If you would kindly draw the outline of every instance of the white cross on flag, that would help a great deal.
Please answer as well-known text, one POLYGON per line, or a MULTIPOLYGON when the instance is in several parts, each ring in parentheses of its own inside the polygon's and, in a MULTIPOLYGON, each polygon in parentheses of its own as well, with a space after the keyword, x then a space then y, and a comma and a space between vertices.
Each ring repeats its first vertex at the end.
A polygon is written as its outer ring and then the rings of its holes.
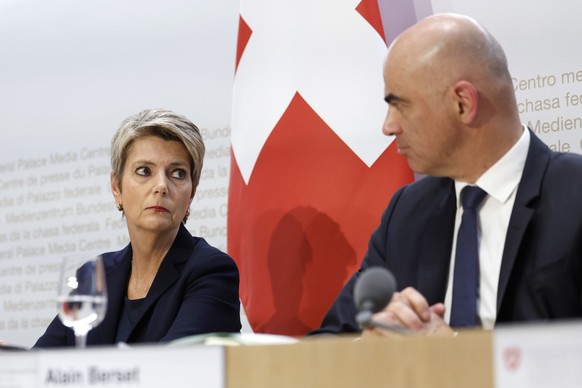
POLYGON ((383 135, 381 130, 387 107, 383 99, 383 64, 387 49, 377 0, 242 0, 241 5, 232 119, 232 154, 228 222, 228 250, 239 266, 241 277, 241 299, 251 326, 255 332, 301 335, 318 326, 345 282, 358 267, 367 247, 368 240, 391 196, 397 188, 413 179, 405 160, 397 155, 393 139, 383 135))

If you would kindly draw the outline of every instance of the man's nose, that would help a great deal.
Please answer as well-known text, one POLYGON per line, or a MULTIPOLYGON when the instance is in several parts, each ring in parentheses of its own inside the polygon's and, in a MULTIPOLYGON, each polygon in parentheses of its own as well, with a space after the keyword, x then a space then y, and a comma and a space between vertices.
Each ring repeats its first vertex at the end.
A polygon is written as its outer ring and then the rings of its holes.
POLYGON ((389 107, 386 116, 383 127, 383 133, 388 136, 398 135, 401 133, 401 129, 396 119, 394 110, 389 107))

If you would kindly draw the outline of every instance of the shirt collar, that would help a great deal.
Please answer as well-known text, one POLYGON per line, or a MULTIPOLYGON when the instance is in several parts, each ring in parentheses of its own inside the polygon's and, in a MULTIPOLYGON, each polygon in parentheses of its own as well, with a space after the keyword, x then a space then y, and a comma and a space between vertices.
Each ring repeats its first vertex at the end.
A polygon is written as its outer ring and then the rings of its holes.
MULTIPOLYGON (((505 203, 516 189, 521 179, 522 174, 527 156, 530 142, 530 134, 528 128, 524 127, 523 133, 517 142, 492 166, 476 181, 475 185, 486 191, 489 196, 494 198, 501 203, 505 203)), ((461 191, 468 183, 459 181, 455 181, 455 187, 457 199, 457 206, 460 206, 459 196, 461 191)))

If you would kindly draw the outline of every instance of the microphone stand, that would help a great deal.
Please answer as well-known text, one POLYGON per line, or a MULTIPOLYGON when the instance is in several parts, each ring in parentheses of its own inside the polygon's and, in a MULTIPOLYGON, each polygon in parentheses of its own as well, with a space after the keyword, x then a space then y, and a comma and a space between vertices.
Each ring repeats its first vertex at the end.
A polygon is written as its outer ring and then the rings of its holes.
POLYGON ((410 330, 404 327, 396 325, 380 322, 373 320, 373 315, 372 311, 368 309, 364 309, 356 314, 356 321, 362 329, 378 328, 390 331, 395 333, 402 334, 411 334, 410 330))

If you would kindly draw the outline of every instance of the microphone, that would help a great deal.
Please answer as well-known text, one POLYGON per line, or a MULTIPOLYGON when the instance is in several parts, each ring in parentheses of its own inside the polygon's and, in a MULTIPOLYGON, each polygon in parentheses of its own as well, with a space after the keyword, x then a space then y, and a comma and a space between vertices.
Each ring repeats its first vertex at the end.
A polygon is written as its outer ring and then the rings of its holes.
POLYGON ((373 328, 380 328, 402 334, 411 332, 407 329, 400 326, 374 321, 372 318, 375 313, 379 312, 387 306, 396 290, 396 280, 392 273, 385 268, 376 266, 364 270, 356 281, 354 289, 354 301, 358 312, 356 316, 356 321, 362 329, 373 328))

